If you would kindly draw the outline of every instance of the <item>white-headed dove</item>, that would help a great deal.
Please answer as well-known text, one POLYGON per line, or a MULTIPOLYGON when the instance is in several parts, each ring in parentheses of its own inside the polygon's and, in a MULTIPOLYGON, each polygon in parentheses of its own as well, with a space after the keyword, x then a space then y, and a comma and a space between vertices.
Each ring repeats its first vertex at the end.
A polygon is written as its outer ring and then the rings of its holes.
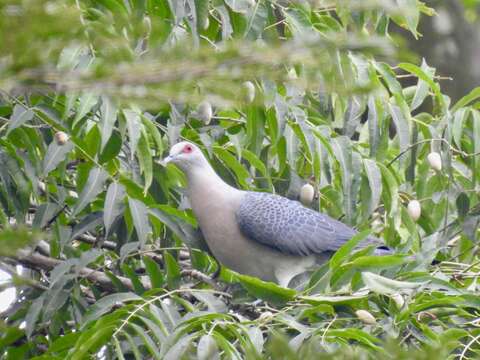
MULTIPOLYGON (((305 207, 298 202, 274 194, 239 190, 225 183, 215 172, 199 148, 190 142, 180 142, 171 147, 169 156, 164 159, 165 163, 174 163, 186 174, 188 182, 188 194, 193 211, 197 218, 201 230, 213 255, 223 264, 229 268, 240 273, 255 276, 267 281, 273 281, 286 287, 295 276, 311 269, 325 261, 347 241, 355 235, 356 231, 344 224, 326 215, 305 207)), ((388 252, 375 238, 371 237, 362 242, 362 246, 373 245, 378 246, 377 253, 388 252)))

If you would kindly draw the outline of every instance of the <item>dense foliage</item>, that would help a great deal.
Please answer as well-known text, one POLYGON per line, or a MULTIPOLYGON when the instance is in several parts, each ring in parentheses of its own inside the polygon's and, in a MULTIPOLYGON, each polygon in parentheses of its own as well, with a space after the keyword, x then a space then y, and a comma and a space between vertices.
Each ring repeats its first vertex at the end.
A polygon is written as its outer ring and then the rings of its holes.
POLYGON ((421 64, 396 63, 397 46, 388 35, 392 25, 416 35, 420 16, 433 16, 434 10, 416 0, 339 1, 209 0, 135 0, 69 1, 12 0, 0 2, 0 70, 0 267, 13 276, 3 287, 15 286, 19 298, 0 320, 0 359, 104 359, 253 358, 476 358, 480 351, 478 277, 480 271, 478 245, 480 162, 480 87, 453 104, 441 90, 440 79, 425 59, 421 64), (239 188, 275 192, 297 200, 301 186, 309 182, 317 192, 312 206, 362 231, 311 277, 305 288, 287 289, 223 269, 208 255, 182 190, 186 179, 174 166, 164 167, 159 161, 180 138, 200 144, 223 179, 239 188), (370 232, 382 238, 396 254, 375 258, 369 249, 352 254, 352 248, 370 232), (413 199, 421 203, 419 219, 406 208, 413 199), (441 156, 432 160, 431 151, 441 156))

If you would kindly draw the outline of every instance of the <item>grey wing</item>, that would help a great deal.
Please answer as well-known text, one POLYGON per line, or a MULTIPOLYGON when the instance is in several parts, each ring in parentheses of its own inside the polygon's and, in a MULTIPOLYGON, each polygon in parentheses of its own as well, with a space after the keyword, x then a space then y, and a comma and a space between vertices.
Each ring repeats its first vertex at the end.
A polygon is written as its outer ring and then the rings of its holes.
MULTIPOLYGON (((299 203, 280 196, 267 193, 247 192, 244 197, 236 214, 240 230, 247 237, 264 245, 272 247, 281 252, 296 255, 307 256, 313 254, 319 254, 336 251, 347 241, 355 235, 356 231, 344 224, 328 216, 305 207, 299 203)), ((374 243, 373 239, 367 239, 363 244, 374 243)))

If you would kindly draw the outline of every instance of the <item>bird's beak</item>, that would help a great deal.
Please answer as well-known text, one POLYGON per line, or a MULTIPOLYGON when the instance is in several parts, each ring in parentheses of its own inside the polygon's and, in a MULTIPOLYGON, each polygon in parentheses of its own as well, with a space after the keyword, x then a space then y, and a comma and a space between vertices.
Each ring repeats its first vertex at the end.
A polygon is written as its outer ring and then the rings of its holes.
POLYGON ((164 158, 161 162, 165 167, 170 161, 171 163, 172 159, 173 161, 175 157, 171 155, 168 155, 168 156, 164 158))

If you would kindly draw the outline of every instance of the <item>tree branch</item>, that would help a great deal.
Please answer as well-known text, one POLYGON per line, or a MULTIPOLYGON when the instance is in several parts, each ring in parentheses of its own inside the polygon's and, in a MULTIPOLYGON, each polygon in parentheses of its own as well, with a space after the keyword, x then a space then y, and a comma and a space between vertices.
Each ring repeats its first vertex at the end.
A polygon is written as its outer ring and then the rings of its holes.
MULTIPOLYGON (((27 267, 32 269, 39 270, 51 271, 53 268, 62 263, 62 261, 42 255, 38 253, 29 253, 25 251, 20 251, 18 256, 16 258, 18 262, 27 267)), ((102 288, 108 291, 116 291, 115 285, 112 281, 104 272, 85 267, 78 271, 79 275, 97 284, 102 288)), ((135 290, 130 279, 118 275, 117 277, 124 287, 130 290, 135 290)), ((151 283, 147 279, 141 282, 146 289, 151 289, 151 283)))
POLYGON ((181 271, 181 275, 184 276, 189 276, 196 279, 201 281, 211 286, 213 287, 211 288, 217 289, 219 288, 218 284, 209 276, 197 270, 193 269, 185 269, 181 271))

